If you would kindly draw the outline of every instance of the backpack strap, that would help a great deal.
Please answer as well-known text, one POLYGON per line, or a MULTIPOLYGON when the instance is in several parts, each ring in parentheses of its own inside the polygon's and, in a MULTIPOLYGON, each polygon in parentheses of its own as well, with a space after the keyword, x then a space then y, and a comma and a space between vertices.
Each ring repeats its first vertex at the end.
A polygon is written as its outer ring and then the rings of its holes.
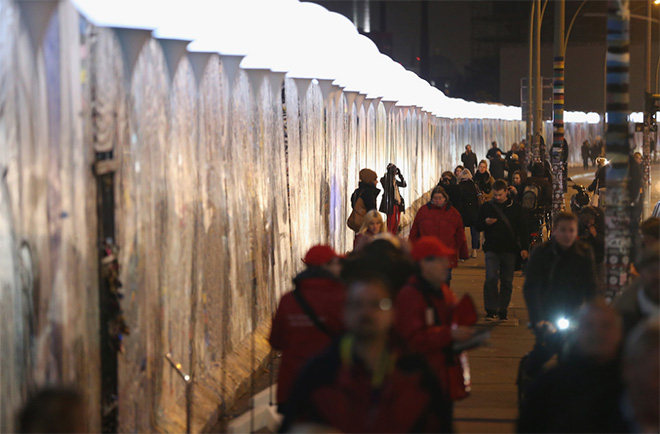
POLYGON ((496 212, 508 229, 513 237, 516 241, 517 246, 519 250, 522 250, 520 243, 520 241, 509 220, 499 207, 497 206, 493 200, 491 200, 491 206, 496 212))
POLYGON ((434 325, 438 326, 441 324, 440 321, 439 315, 435 305, 434 305, 428 292, 428 291, 423 288, 417 287, 418 290, 424 298, 427 303, 428 307, 429 308, 433 311, 434 325))
POLYGON ((301 291, 297 287, 293 292, 294 297, 302 309, 309 318, 314 324, 318 330, 330 337, 334 336, 327 327, 320 319, 315 312, 311 306, 303 296, 301 291))

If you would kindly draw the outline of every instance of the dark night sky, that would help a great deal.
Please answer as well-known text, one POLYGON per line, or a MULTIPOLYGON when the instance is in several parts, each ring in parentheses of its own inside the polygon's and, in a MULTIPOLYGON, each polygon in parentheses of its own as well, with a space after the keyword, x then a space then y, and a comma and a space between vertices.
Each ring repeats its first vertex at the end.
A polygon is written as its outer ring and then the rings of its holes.
MULTIPOLYGON (((428 2, 430 75, 425 78, 450 95, 476 100, 499 102, 508 98, 500 94, 500 70, 519 76, 525 75, 526 71, 515 70, 511 71, 500 67, 500 48, 527 47, 529 35, 529 15, 532 2, 528 0, 511 1, 457 0, 432 0, 428 2)), ((408 69, 420 73, 420 32, 422 17, 422 0, 377 1, 371 0, 369 4, 371 35, 377 34, 382 28, 381 7, 385 5, 385 31, 391 35, 391 56, 408 69)), ((604 15, 607 10, 607 0, 588 0, 578 15, 569 40, 571 47, 604 46, 606 37, 606 19, 604 15)), ((343 14, 352 20, 355 8, 358 12, 358 28, 364 29, 365 0, 313 0, 328 9, 343 14)), ((549 0, 543 21, 542 42, 551 45, 553 41, 554 2, 549 0)), ((645 22, 633 19, 631 23, 631 44, 643 44, 645 40, 645 22)), ((582 0, 566 0, 566 29, 582 0)), ((632 14, 646 15, 646 0, 633 0, 630 7, 632 14)), ((658 42, 658 25, 654 24, 653 40, 658 42)), ((655 17, 660 12, 655 5, 655 17)))

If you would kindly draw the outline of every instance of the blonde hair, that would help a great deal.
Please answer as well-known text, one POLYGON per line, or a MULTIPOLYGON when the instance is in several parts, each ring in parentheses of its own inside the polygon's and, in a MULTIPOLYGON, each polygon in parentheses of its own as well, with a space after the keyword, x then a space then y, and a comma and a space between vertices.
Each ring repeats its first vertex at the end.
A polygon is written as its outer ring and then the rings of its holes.
POLYGON ((386 232, 385 224, 381 215, 379 211, 374 209, 366 213, 364 218, 363 223, 358 233, 363 234, 367 232, 369 224, 374 220, 378 220, 381 224, 380 233, 386 232))

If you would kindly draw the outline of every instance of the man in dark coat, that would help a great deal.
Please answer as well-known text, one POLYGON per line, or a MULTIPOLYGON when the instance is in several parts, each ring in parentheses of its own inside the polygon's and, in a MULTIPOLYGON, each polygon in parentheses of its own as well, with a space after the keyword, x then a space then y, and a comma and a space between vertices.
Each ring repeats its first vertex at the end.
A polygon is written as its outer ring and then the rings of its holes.
POLYGON ((620 366, 619 353, 622 340, 621 324, 620 319, 613 308, 604 304, 586 305, 580 312, 578 326, 574 333, 576 344, 565 361, 560 361, 558 366, 543 374, 531 386, 522 403, 518 427, 519 433, 559 433, 563 432, 584 433, 611 433, 630 432, 620 404, 624 389, 620 366))
POLYGON ((420 356, 401 356, 391 343, 390 338, 396 314, 387 281, 376 275, 367 275, 354 279, 348 286, 345 320, 347 334, 308 364, 296 381, 280 432, 287 432, 297 423, 311 423, 341 432, 449 432, 451 425, 451 418, 444 400, 441 387, 425 361, 420 356))
POLYGON ((486 312, 486 320, 494 320, 497 314, 502 322, 508 319, 507 311, 513 288, 513 277, 518 256, 526 259, 529 233, 520 205, 508 198, 508 184, 502 180, 498 180, 493 185, 493 200, 485 203, 480 210, 476 225, 477 230, 486 232, 484 245, 486 268, 486 277, 484 285, 484 301, 486 312), (498 291, 498 280, 501 286, 498 291))
MULTIPOLYGON (((533 252, 527 265, 523 290, 531 324, 538 330, 546 323, 557 324, 558 320, 564 318, 569 320, 574 319, 578 310, 582 304, 591 300, 596 296, 596 283, 594 255, 591 247, 578 239, 578 218, 570 212, 560 212, 554 218, 552 239, 538 246, 533 252)), ((537 334, 536 342, 529 358, 527 373, 532 378, 540 372, 543 366, 559 349, 560 341, 547 342, 543 338, 543 334, 537 334)))
POLYGON ((487 151, 486 158, 489 160, 493 160, 496 156, 497 152, 500 152, 500 156, 502 154, 501 150, 498 148, 496 140, 491 143, 491 148, 487 151))
POLYGON ((471 145, 467 144, 465 148, 466 151, 461 155, 461 160, 465 169, 467 169, 474 175, 477 167, 478 161, 476 154, 472 150, 471 145))
POLYGON ((475 184, 469 171, 465 169, 460 173, 458 186, 460 190, 460 196, 461 200, 459 210, 465 227, 470 227, 471 241, 471 246, 472 250, 471 255, 474 259, 480 246, 480 234, 476 227, 476 222, 479 211, 479 193, 475 184))
POLYGON ((489 168, 491 175, 496 180, 505 178, 504 171, 505 173, 505 161, 502 157, 501 152, 497 151, 494 158, 490 159, 490 168, 489 168))
POLYGON ((407 184, 400 171, 394 164, 390 163, 387 167, 387 171, 385 175, 380 181, 383 188, 383 196, 379 210, 387 215, 387 230, 396 235, 398 231, 401 212, 405 212, 405 203, 403 198, 400 193, 399 188, 406 188, 407 184))

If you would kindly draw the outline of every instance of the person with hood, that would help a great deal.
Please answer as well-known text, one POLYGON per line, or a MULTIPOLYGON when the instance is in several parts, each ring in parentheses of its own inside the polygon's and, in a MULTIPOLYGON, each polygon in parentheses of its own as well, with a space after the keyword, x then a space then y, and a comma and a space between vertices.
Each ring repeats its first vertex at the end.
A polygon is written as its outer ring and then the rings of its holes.
POLYGON ((272 348, 282 353, 281 362, 278 374, 278 386, 277 390, 278 412, 284 413, 293 382, 300 370, 310 358, 320 352, 345 331, 342 319, 346 294, 344 286, 339 279, 341 271, 340 258, 332 248, 326 245, 316 245, 308 251, 303 261, 306 265, 306 269, 293 279, 295 289, 282 297, 273 320, 269 341, 272 348))
POLYGON ((476 154, 472 150, 471 145, 465 145, 465 152, 461 156, 461 160, 465 169, 469 170, 471 174, 474 174, 476 171, 478 160, 476 154))
POLYGON ((492 199, 493 194, 492 191, 492 186, 495 181, 488 170, 488 161, 482 160, 479 164, 477 173, 473 174, 473 179, 476 185, 479 189, 483 196, 480 200, 483 203, 492 199))
POLYGON ((479 208, 479 191, 472 179, 472 175, 469 170, 465 169, 461 173, 459 177, 459 182, 460 196, 461 200, 458 208, 462 218, 464 226, 470 228, 471 242, 472 251, 471 256, 476 259, 478 249, 480 248, 480 234, 476 227, 476 220, 478 216, 479 208))
POLYGON ((387 231, 397 235, 401 213, 405 211, 405 203, 403 198, 400 193, 399 188, 406 188, 407 184, 400 171, 394 164, 390 163, 387 167, 386 175, 381 178, 380 182, 383 187, 383 197, 379 211, 387 215, 387 231))
POLYGON ((450 261, 450 266, 447 282, 451 281, 451 270, 457 267, 458 263, 458 259, 468 259, 469 255, 465 235, 463 222, 460 214, 449 202, 449 196, 441 186, 436 186, 432 192, 430 202, 420 208, 414 220, 409 237, 409 241, 414 245, 416 241, 423 237, 430 236, 437 238, 446 246, 454 251, 450 261))
POLYGON ((463 377, 462 369, 460 357, 452 352, 453 344, 469 340, 474 335, 474 331, 470 326, 476 322, 477 315, 473 308, 464 317, 458 313, 456 296, 446 283, 450 263, 455 253, 435 237, 422 237, 413 246, 411 254, 416 264, 416 272, 395 298, 395 331, 404 345, 406 353, 420 355, 425 358, 442 387, 446 405, 444 413, 452 416, 453 401, 467 397, 469 383, 463 377))
POLYGON ((358 232, 362 226, 363 220, 367 212, 373 209, 377 209, 377 198, 381 191, 377 188, 378 178, 377 174, 373 170, 364 168, 359 173, 359 181, 358 188, 352 193, 351 200, 352 211, 348 219, 347 224, 354 232, 358 232))

